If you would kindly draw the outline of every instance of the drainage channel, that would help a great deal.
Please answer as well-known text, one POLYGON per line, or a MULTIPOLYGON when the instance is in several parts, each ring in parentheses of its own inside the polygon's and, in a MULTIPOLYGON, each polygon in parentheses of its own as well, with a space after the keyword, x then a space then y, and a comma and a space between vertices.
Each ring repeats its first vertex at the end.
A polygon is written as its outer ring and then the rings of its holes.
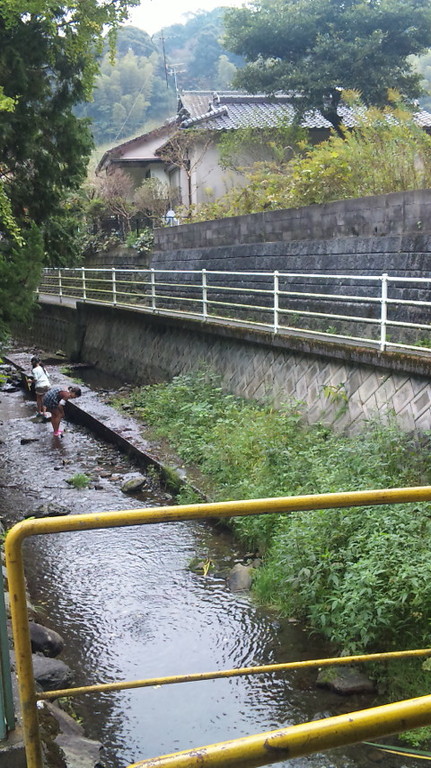
MULTIPOLYGON (((230 592, 226 578, 230 568, 244 557, 227 532, 206 523, 180 523, 36 537, 25 543, 26 571, 30 593, 43 623, 60 633, 66 642, 62 658, 74 672, 74 684, 80 685, 314 658, 330 653, 316 641, 310 641, 296 622, 283 621, 255 604, 249 594, 230 592), (214 567, 206 574, 193 572, 189 564, 196 559, 213 563, 214 567)), ((365 696, 344 698, 316 688, 313 670, 249 678, 238 678, 85 696, 75 704, 89 737, 104 744, 103 763, 107 768, 121 768, 140 759, 371 706, 374 700, 365 696)), ((10 524, 49 504, 75 514, 163 505, 173 502, 152 471, 146 475, 146 484, 138 496, 125 496, 121 489, 124 476, 138 469, 131 455, 121 454, 116 446, 98 437, 81 423, 67 422, 63 439, 53 438, 51 426, 34 419, 35 405, 22 391, 0 394, 0 436, 3 452, 0 481, 3 491, 0 514, 10 524), (79 473, 90 477, 89 487, 80 490, 66 482, 79 473)), ((368 768, 380 760, 380 754, 362 744, 284 763, 299 768, 368 768)), ((93 415, 103 413, 105 428, 111 423, 121 436, 135 445, 144 440, 134 420, 108 413, 97 391, 86 389, 80 405, 93 415)), ((400 768, 406 763, 398 756, 384 756, 385 767, 400 768)), ((49 369, 54 383, 65 380, 62 373, 54 365, 49 369)))

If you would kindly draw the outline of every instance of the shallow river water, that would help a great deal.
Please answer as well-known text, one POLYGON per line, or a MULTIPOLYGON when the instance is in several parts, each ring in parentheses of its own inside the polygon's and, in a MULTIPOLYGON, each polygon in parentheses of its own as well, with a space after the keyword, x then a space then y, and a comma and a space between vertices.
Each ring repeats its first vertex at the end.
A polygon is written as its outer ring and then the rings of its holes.
MULTIPOLYGON (((255 605, 251 596, 229 592, 225 577, 227 569, 242 558, 228 534, 203 523, 172 523, 139 527, 34 537, 26 545, 26 571, 32 599, 41 612, 38 620, 61 633, 66 644, 61 658, 73 669, 75 685, 213 670, 325 656, 329 650, 310 641, 298 625, 279 622, 276 616, 255 605), (216 567, 206 576, 195 574, 187 567, 195 556, 211 559, 216 567)), ((104 744, 103 762, 109 768, 121 768, 144 758, 234 738, 373 705, 371 697, 343 698, 315 688, 316 671, 309 671, 189 683, 82 697, 76 705, 88 735, 104 744)), ((43 503, 55 502, 76 513, 129 509, 170 503, 163 490, 153 484, 139 497, 124 496, 120 489, 122 475, 135 469, 131 461, 78 425, 68 424, 63 440, 53 439, 51 426, 34 421, 35 405, 21 392, 0 395, 0 439, 3 447, 0 475, 2 495, 0 514, 10 521, 20 519, 43 503), (98 479, 98 489, 75 490, 64 481, 79 471, 98 479), (22 438, 33 437, 36 441, 21 445, 22 438)), ((390 768, 400 768, 407 762, 360 745, 283 763, 298 768, 365 768, 379 763, 390 768)))

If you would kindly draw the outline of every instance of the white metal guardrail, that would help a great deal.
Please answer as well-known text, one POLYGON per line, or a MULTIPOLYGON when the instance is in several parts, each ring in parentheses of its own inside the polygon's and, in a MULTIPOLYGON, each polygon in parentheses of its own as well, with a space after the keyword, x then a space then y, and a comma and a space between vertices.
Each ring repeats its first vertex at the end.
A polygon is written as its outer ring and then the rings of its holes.
POLYGON ((39 297, 48 294, 59 297, 60 302, 65 298, 120 307, 129 307, 153 313, 183 315, 194 319, 252 326, 275 333, 296 333, 373 346, 381 350, 393 349, 431 351, 431 277, 403 277, 386 273, 374 276, 366 275, 281 272, 237 272, 204 270, 122 269, 114 268, 76 268, 44 270, 38 292, 39 297))

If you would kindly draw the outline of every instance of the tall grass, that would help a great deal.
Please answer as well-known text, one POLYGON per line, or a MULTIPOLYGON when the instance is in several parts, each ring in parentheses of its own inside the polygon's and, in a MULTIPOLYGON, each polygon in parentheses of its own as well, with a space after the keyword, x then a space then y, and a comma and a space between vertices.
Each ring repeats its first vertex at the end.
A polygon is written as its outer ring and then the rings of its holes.
MULTIPOLYGON (((428 646, 431 621, 431 504, 423 503, 250 517, 231 519, 233 530, 249 546, 260 548, 265 560, 255 579, 255 594, 287 615, 294 615, 347 652, 428 646)), ((361 434, 351 437, 336 434, 323 425, 307 426, 297 402, 278 409, 225 394, 216 378, 204 372, 175 378, 172 382, 136 390, 130 399, 135 412, 154 428, 159 436, 167 437, 185 461, 198 465, 211 484, 213 498, 220 500, 331 492, 427 484, 431 482, 431 459, 427 437, 418 439, 400 431, 393 420, 368 422, 361 434)))

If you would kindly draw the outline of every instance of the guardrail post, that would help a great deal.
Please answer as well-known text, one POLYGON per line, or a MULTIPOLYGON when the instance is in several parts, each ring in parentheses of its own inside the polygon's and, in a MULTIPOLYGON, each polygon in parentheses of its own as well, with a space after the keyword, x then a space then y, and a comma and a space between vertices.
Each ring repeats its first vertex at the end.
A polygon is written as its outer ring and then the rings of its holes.
POLYGON ((3 587, 0 590, 0 740, 4 740, 9 732, 15 728, 15 720, 13 700, 10 662, 9 651, 9 642, 7 628, 7 620, 3 587))
POLYGON ((112 302, 115 307, 116 304, 116 272, 115 267, 112 267, 112 302))
POLYGON ((387 315, 388 282, 388 273, 384 273, 381 277, 382 284, 381 287, 381 308, 380 331, 380 351, 385 351, 386 347, 386 337, 387 315))
POLYGON ((156 291, 155 272, 154 268, 151 268, 150 273, 151 295, 151 307, 154 312, 156 309, 156 291))
POLYGON ((207 276, 207 270, 202 268, 202 313, 204 321, 208 319, 208 297, 207 276))
POLYGON ((59 298, 61 304, 62 302, 62 278, 61 269, 58 269, 58 278, 59 294, 59 298))
POLYGON ((83 301, 85 301, 87 297, 86 296, 86 281, 85 268, 83 267, 81 268, 82 280, 82 293, 83 301))
POLYGON ((279 329, 279 272, 275 270, 274 275, 274 286, 273 290, 274 292, 273 315, 273 327, 274 333, 277 333, 279 329))

